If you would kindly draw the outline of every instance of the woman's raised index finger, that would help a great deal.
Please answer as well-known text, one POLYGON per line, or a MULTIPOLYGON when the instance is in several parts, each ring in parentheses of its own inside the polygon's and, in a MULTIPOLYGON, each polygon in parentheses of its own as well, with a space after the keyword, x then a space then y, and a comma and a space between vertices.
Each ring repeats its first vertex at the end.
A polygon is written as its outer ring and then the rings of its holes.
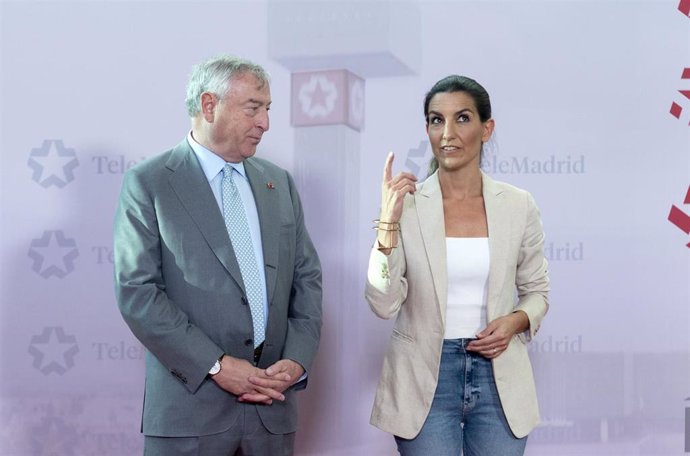
POLYGON ((383 174, 383 178, 384 182, 389 182, 392 178, 392 165, 394 158, 394 154, 391 150, 387 156, 384 167, 383 174))

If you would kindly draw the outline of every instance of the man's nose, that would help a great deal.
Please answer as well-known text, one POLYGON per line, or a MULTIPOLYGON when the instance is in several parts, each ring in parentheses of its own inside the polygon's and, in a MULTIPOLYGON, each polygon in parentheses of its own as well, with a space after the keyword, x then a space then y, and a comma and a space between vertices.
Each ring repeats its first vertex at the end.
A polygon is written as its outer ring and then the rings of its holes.
POLYGON ((264 131, 268 130, 270 125, 269 118, 268 110, 262 110, 262 111, 257 117, 256 125, 264 131))

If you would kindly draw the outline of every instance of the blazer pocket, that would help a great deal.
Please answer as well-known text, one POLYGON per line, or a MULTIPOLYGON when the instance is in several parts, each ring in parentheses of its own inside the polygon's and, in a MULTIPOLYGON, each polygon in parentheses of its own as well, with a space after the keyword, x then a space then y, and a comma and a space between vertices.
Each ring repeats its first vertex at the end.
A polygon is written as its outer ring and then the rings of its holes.
POLYGON ((406 334, 401 332, 395 328, 394 328, 392 332, 392 337, 399 340, 403 341, 407 343, 413 343, 416 341, 412 337, 406 334))

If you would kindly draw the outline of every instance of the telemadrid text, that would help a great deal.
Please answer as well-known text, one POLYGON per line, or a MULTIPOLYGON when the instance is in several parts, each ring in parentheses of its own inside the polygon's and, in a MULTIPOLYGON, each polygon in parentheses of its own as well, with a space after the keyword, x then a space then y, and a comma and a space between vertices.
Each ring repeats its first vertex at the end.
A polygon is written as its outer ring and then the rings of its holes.
POLYGON ((538 159, 527 157, 508 157, 502 158, 496 155, 490 155, 483 158, 482 163, 482 169, 489 173, 500 174, 585 174, 585 158, 583 154, 578 157, 572 157, 568 155, 564 158, 557 158, 554 154, 545 159, 538 159))

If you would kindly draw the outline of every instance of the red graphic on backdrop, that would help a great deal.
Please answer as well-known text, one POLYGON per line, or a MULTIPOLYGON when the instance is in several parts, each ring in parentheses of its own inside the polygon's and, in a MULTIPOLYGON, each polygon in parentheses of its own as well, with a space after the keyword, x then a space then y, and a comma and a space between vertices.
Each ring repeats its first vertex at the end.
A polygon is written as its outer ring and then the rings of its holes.
MULTIPOLYGON (((673 101, 670 110, 670 114, 679 119, 683 110, 682 106, 673 101)), ((684 68, 681 77, 682 80, 690 80, 690 68, 684 68)), ((679 90, 679 93, 689 100, 690 100, 690 90, 679 90)), ((690 0, 685 0, 688 4, 688 8, 690 8, 690 0)))
MULTIPOLYGON (((668 218, 668 220, 679 228, 687 234, 690 234, 690 216, 685 212, 676 206, 672 205, 668 218)), ((684 205, 690 205, 690 185, 684 200, 684 205)), ((690 248, 690 243, 688 243, 686 247, 690 248)))
POLYGON ((680 11, 685 15, 689 17, 690 17, 690 0, 681 0, 679 4, 678 9, 680 11))

